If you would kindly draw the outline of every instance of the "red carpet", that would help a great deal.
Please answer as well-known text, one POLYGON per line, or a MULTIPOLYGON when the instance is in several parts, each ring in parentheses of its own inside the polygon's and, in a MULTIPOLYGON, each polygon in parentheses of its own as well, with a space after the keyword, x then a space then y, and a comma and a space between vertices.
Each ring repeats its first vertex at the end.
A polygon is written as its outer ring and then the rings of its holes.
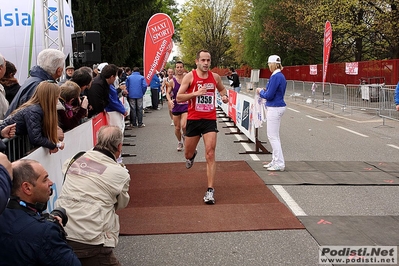
POLYGON ((129 193, 131 197, 130 202, 126 209, 118 211, 121 226, 120 235, 135 235, 158 234, 216 232, 266 230, 289 229, 303 229, 304 227, 285 205, 278 200, 246 162, 238 161, 234 162, 218 162, 215 183, 215 205, 205 205, 202 199, 207 187, 206 166, 205 162, 196 162, 192 168, 187 170, 184 163, 135 164, 127 165, 131 175, 130 189, 129 193))

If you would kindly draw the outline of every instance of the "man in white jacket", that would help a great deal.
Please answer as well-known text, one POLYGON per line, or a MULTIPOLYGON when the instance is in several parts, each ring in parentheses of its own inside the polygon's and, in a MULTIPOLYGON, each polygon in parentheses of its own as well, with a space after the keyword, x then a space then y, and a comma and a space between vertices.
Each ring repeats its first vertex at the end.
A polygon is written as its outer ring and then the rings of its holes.
POLYGON ((99 130, 97 143, 93 149, 86 152, 75 160, 69 160, 64 164, 63 171, 66 175, 60 196, 55 205, 65 208, 69 219, 65 228, 68 242, 72 247, 83 265, 100 265, 104 263, 108 265, 121 265, 112 251, 117 244, 120 226, 118 216, 115 211, 126 207, 130 198, 128 193, 130 176, 126 169, 119 165, 116 161, 122 151, 122 131, 116 126, 104 126, 99 130))

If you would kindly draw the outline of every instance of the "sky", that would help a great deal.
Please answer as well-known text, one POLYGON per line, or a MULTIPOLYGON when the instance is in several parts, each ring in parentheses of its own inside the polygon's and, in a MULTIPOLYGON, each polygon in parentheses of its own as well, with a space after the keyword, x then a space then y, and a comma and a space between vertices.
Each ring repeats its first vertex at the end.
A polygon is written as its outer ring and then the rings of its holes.
MULTIPOLYGON (((174 56, 178 55, 179 51, 178 53, 178 46, 177 48, 176 43, 174 43, 174 45, 172 49, 172 51, 168 59, 168 61, 171 61, 172 60, 174 56)), ((179 6, 180 7, 187 1, 185 0, 175 0, 175 1, 179 6)))
POLYGON ((175 0, 175 2, 181 6, 186 0, 175 0))

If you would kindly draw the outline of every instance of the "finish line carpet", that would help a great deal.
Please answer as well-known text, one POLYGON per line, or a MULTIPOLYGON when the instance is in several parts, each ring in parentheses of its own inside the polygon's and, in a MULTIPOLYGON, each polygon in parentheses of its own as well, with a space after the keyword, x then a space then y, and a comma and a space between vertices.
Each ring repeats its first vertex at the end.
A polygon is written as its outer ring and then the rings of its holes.
POLYGON ((184 163, 135 164, 127 165, 131 176, 131 180, 129 193, 131 197, 128 207, 117 212, 120 218, 120 235, 138 235, 161 234, 219 232, 289 229, 305 229, 300 222, 285 205, 278 200, 246 162, 242 161, 218 162, 215 181, 215 205, 207 205, 203 203, 203 197, 207 187, 206 168, 206 162, 196 162, 192 168, 187 170, 184 163))

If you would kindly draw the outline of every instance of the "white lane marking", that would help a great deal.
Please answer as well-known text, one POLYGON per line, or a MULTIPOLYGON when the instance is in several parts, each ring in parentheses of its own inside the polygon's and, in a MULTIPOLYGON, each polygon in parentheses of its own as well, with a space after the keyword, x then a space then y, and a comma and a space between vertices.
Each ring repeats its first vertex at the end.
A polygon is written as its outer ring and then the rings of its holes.
POLYGON ((362 124, 363 123, 381 123, 383 119, 383 118, 371 120, 362 121, 353 119, 347 117, 341 116, 332 112, 327 111, 318 109, 313 106, 302 105, 298 103, 290 102, 290 104, 292 104, 310 109, 325 113, 333 116, 338 118, 350 121, 362 124))
POLYGON ((292 108, 287 107, 287 109, 295 112, 299 113, 301 112, 297 110, 292 108))
MULTIPOLYGON (((272 187, 274 187, 276 191, 281 197, 294 214, 294 215, 299 216, 307 216, 307 215, 303 210, 295 201, 284 188, 280 185, 275 185, 272 187)), ((252 150, 248 143, 242 142, 241 143, 241 144, 247 152, 252 150)), ((255 161, 260 161, 260 158, 255 154, 249 154, 252 160, 255 161)), ((235 136, 237 140, 244 140, 244 139, 241 135, 237 134, 235 136)), ((236 129, 230 128, 230 131, 236 131, 236 129)))
POLYGON ((388 144, 386 145, 396 149, 399 149, 399 146, 397 146, 392 144, 388 144))
POLYGON ((323 122, 323 120, 318 118, 313 117, 309 115, 307 115, 305 116, 311 119, 317 120, 318 121, 323 122))
POLYGON ((289 194, 281 185, 273 185, 273 186, 282 198, 286 203, 287 205, 291 210, 294 214, 296 216, 307 216, 307 215, 303 210, 289 194))
POLYGON ((346 127, 336 126, 339 128, 345 130, 349 132, 357 135, 363 137, 370 137, 368 136, 355 131, 345 128, 346 127))

